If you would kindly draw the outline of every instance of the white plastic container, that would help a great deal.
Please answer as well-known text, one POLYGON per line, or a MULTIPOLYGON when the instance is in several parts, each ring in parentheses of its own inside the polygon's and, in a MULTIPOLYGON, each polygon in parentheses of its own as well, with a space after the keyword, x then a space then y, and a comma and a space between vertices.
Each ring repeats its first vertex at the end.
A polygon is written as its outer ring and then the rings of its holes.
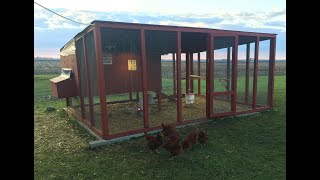
POLYGON ((195 95, 192 93, 188 93, 190 94, 186 94, 186 103, 187 105, 192 104, 193 104, 195 99, 195 95))
MULTIPOLYGON (((149 93, 148 94, 148 101, 149 113, 151 108, 150 105, 154 104, 153 103, 153 94, 149 93)), ((140 103, 140 109, 143 110, 143 98, 141 98, 139 99, 140 103)))

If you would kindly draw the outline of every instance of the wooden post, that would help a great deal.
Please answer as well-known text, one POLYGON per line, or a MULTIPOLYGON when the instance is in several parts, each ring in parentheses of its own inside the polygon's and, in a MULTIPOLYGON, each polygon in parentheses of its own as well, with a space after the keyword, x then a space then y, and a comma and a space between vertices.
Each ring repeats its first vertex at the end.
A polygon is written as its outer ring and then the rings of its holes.
POLYGON ((177 111, 177 119, 178 123, 182 124, 182 108, 181 87, 181 33, 179 30, 177 33, 177 111))
POLYGON ((94 112, 93 105, 93 101, 91 93, 90 82, 89 70, 89 66, 88 64, 86 51, 85 38, 86 35, 84 35, 83 39, 84 55, 84 59, 86 68, 84 69, 86 70, 87 88, 86 86, 87 90, 89 103, 89 109, 90 115, 89 117, 90 121, 90 125, 93 126, 94 126, 94 118, 93 114, 94 112))
MULTIPOLYGON (((200 52, 198 52, 198 76, 202 76, 200 74, 200 52)), ((201 95, 201 80, 199 77, 198 82, 198 94, 201 95)))
POLYGON ((145 41, 145 33, 144 29, 140 29, 140 40, 141 50, 141 54, 142 64, 141 62, 142 68, 141 66, 142 72, 142 80, 143 98, 143 105, 144 123, 144 127, 147 128, 149 127, 148 110, 148 103, 147 90, 148 92, 147 85, 147 81, 146 58, 145 41))
POLYGON ((72 106, 72 100, 69 96, 67 99, 66 97, 66 105, 67 107, 72 106))
POLYGON ((258 63, 259 47, 259 36, 257 36, 256 39, 255 46, 254 63, 254 72, 253 93, 253 108, 254 112, 256 110, 256 106, 257 92, 257 86, 258 70, 258 63))
POLYGON ((230 60, 230 47, 227 47, 227 80, 228 78, 227 85, 227 91, 230 91, 230 81, 231 83, 230 74, 230 63, 231 65, 230 60))
POLYGON ((101 114, 102 134, 103 138, 106 139, 109 134, 108 117, 107 111, 106 96, 106 90, 104 74, 105 76, 104 67, 104 66, 102 62, 102 50, 101 33, 101 29, 99 26, 95 26, 94 33, 95 45, 96 61, 95 59, 97 66, 97 71, 99 79, 99 86, 100 104, 101 114))
POLYGON ((274 94, 274 76, 275 66, 276 48, 276 38, 272 38, 270 41, 270 53, 269 58, 270 56, 269 65, 269 90, 268 107, 269 105, 272 109, 274 106, 273 100, 274 94))
POLYGON ((190 58, 189 53, 186 53, 186 94, 191 92, 190 91, 189 88, 190 90, 190 83, 189 85, 190 81, 189 79, 190 77, 190 61, 189 56, 190 58))
POLYGON ((193 84, 194 86, 193 81, 194 83, 193 78, 190 77, 190 75, 194 75, 193 64, 193 53, 189 53, 190 59, 189 58, 190 63, 189 61, 190 73, 189 77, 190 83, 190 90, 191 88, 190 92, 193 93, 194 92, 194 88, 193 84))
POLYGON ((207 36, 207 50, 206 57, 207 55, 206 68, 206 72, 207 70, 206 77, 206 112, 207 118, 211 118, 211 115, 212 117, 214 110, 213 112, 214 107, 213 100, 214 83, 213 82, 214 76, 213 71, 214 65, 213 61, 214 57, 213 49, 214 51, 214 38, 213 33, 208 33, 207 36))
POLYGON ((246 76, 245 81, 245 104, 248 105, 248 101, 249 89, 249 83, 250 67, 250 43, 247 43, 246 48, 246 74, 245 78, 246 76))
POLYGON ((161 98, 162 98, 161 94, 161 90, 159 90, 157 94, 158 102, 158 111, 159 113, 162 109, 161 104, 161 98))
POLYGON ((233 93, 232 98, 232 105, 231 109, 235 115, 236 113, 236 107, 237 91, 237 70, 238 54, 238 36, 235 36, 234 43, 232 59, 232 71, 233 69, 232 78, 232 89, 233 93))
MULTIPOLYGON (((76 68, 77 68, 76 72, 78 72, 77 75, 79 82, 78 86, 79 92, 80 101, 81 109, 81 120, 84 121, 85 117, 85 112, 84 99, 82 89, 82 81, 83 81, 85 80, 81 79, 81 68, 83 68, 82 66, 84 66, 84 62, 80 68, 80 57, 79 58, 76 52, 76 59, 77 57, 76 66, 77 64, 76 68)), ((82 54, 81 54, 80 56, 85 56, 82 54)), ((80 38, 78 41, 80 42, 80 38)))
POLYGON ((175 53, 172 53, 173 65, 173 94, 175 98, 176 96, 176 76, 175 61, 175 53))

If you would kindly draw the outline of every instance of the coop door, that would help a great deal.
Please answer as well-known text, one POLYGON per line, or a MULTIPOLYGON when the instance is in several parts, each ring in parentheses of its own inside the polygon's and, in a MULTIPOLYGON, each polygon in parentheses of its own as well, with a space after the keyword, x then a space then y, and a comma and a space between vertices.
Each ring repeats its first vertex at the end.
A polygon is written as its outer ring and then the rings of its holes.
POLYGON ((211 106, 213 114, 209 115, 214 117, 216 116, 232 114, 233 110, 234 87, 233 81, 234 75, 234 69, 235 55, 236 48, 234 48, 235 42, 235 36, 217 36, 215 35, 213 39, 214 50, 213 55, 213 63, 212 74, 213 79, 211 79, 212 83, 211 90, 213 90, 213 95, 210 96, 211 106))

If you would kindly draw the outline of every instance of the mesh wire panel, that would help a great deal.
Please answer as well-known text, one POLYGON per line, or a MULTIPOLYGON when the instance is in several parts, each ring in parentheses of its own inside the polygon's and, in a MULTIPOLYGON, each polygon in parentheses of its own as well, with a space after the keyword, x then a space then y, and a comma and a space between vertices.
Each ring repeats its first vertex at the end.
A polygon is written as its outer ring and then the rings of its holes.
MULTIPOLYGON (((253 84, 254 62, 253 64, 254 50, 254 43, 251 43, 249 49, 250 47, 250 52, 249 56, 248 67, 247 66, 246 56, 242 56, 244 57, 242 59, 238 58, 237 69, 238 73, 237 74, 237 104, 238 106, 242 106, 242 108, 236 108, 237 112, 240 112, 244 110, 251 110, 252 108, 253 84)), ((246 53, 247 49, 247 45, 246 44, 238 47, 238 51, 239 51, 238 55, 242 52, 246 53)))
MULTIPOLYGON (((214 47, 216 48, 214 51, 214 67, 213 71, 214 75, 214 83, 213 81, 214 88, 214 92, 225 92, 230 91, 232 90, 233 58, 233 53, 234 48, 232 47, 234 43, 234 38, 232 37, 215 37, 214 40, 214 47), (226 47, 230 47, 229 50, 229 58, 228 55, 228 48, 226 47)), ((230 112, 231 110, 231 95, 226 95, 222 96, 215 96, 213 99, 213 108, 214 106, 213 112, 215 113, 230 112)))
POLYGON ((171 96, 177 93, 174 92, 174 86, 176 86, 176 80, 174 79, 174 75, 176 79, 176 75, 172 72, 176 72, 176 70, 173 70, 173 67, 176 67, 176 57, 174 61, 173 60, 172 55, 173 57, 173 53, 172 53, 165 55, 161 55, 161 77, 162 89, 162 93, 165 93, 163 94, 171 96), (166 58, 170 58, 171 59, 166 59, 166 58))
POLYGON ((231 110, 231 106, 232 104, 231 99, 231 95, 225 95, 221 96, 214 96, 213 101, 213 112, 215 113, 219 113, 230 112, 231 110))
POLYGON ((93 115, 94 127, 99 130, 101 130, 101 111, 100 106, 99 85, 99 79, 97 69, 96 56, 95 47, 94 36, 93 31, 92 31, 85 35, 85 46, 87 62, 87 69, 89 77, 89 86, 92 100, 92 104, 89 106, 92 106, 93 110, 93 115))
POLYGON ((72 106, 80 115, 81 113, 81 104, 80 97, 78 96, 70 98, 72 99, 72 106))
MULTIPOLYGON (((193 59, 192 66, 192 70, 191 75, 198 76, 198 53, 193 53, 192 55, 193 59)), ((193 86, 192 92, 196 94, 198 94, 198 79, 192 78, 191 77, 191 82, 193 86)))
POLYGON ((269 69, 269 56, 270 44, 270 40, 259 41, 259 49, 258 68, 257 87, 257 98, 256 100, 257 106, 267 106, 268 102, 268 93, 269 87, 268 89, 269 69))
POLYGON ((160 126, 162 122, 163 123, 173 123, 177 122, 177 103, 176 101, 177 87, 174 91, 174 81, 173 77, 177 75, 176 51, 177 43, 177 32, 157 31, 145 31, 146 58, 148 79, 148 93, 149 121, 150 127, 160 126), (173 53, 175 53, 174 56, 175 61, 173 63, 173 53), (172 67, 175 66, 175 69, 172 67))
POLYGON ((215 37, 214 40, 214 47, 221 48, 219 49, 214 50, 214 91, 217 92, 221 92, 230 91, 232 85, 231 80, 233 68, 232 67, 232 58, 233 60, 232 54, 233 48, 231 47, 234 43, 234 39, 231 37, 215 37), (230 63, 228 63, 227 58, 227 54, 228 50, 227 50, 226 46, 230 47, 230 63))
POLYGON ((83 38, 81 38, 76 41, 76 53, 78 64, 78 71, 80 80, 81 96, 83 97, 84 107, 84 112, 85 110, 84 117, 87 122, 89 122, 90 121, 89 116, 90 118, 89 108, 89 104, 87 88, 87 84, 86 69, 85 61, 84 57, 84 53, 83 38))
MULTIPOLYGON (((205 87, 206 81, 203 77, 200 81, 202 96, 196 96, 198 93, 198 79, 195 77, 198 76, 198 51, 205 61, 206 53, 202 53, 207 50, 206 41, 207 43, 207 34, 203 33, 199 33, 181 32, 181 46, 182 50, 181 57, 182 61, 181 62, 181 77, 184 78, 181 82, 182 88, 182 94, 184 94, 182 101, 182 120, 184 121, 194 119, 204 118, 206 115, 206 102, 205 91, 206 93, 205 87)), ((202 63, 200 66, 201 76, 204 77, 206 76, 206 63, 202 63)))
POLYGON ((107 105, 109 128, 110 134, 125 132, 144 128, 143 114, 140 110, 140 100, 142 97, 142 82, 141 59, 140 30, 106 28, 101 28, 102 44, 102 53, 105 72, 105 82, 107 105))

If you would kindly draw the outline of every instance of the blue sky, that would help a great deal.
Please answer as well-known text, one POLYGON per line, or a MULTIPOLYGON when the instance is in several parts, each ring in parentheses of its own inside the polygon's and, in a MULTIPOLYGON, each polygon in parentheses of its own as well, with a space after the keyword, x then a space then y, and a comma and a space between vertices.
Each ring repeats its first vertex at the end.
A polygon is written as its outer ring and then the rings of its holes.
MULTIPOLYGON (((126 22, 166 25, 176 25, 180 26, 235 30, 255 32, 273 33, 277 33, 277 50, 276 59, 286 59, 286 2, 283 0, 270 0, 266 1, 256 0, 183 0, 115 0, 72 0, 34 0, 38 3, 60 14, 77 21, 88 24, 94 20, 100 20, 126 22)), ((87 26, 71 22, 56 15, 34 4, 34 56, 49 57, 59 57, 59 51, 61 47, 78 33, 87 26)), ((239 52, 239 58, 243 58, 243 53, 239 52)), ((267 54, 267 52, 262 52, 261 57, 267 54)), ((266 51, 263 45, 261 51, 266 51)))

